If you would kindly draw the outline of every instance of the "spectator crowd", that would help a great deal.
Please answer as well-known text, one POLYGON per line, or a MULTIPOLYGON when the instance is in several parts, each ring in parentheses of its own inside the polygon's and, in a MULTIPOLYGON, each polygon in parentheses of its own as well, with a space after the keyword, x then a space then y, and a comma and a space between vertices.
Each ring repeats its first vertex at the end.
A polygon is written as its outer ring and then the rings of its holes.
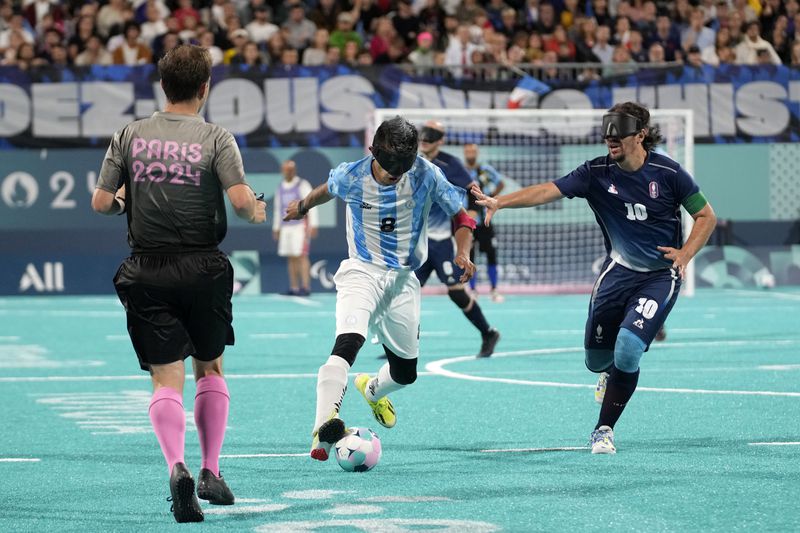
POLYGON ((215 64, 259 66, 407 64, 420 70, 448 66, 457 77, 491 65, 554 65, 560 63, 595 63, 604 74, 624 73, 644 63, 657 64, 676 62, 697 66, 779 64, 800 66, 800 0, 414 0, 63 0, 0 0, 0 65, 26 69, 38 66, 139 65, 157 62, 166 52, 183 42, 207 47, 215 64))

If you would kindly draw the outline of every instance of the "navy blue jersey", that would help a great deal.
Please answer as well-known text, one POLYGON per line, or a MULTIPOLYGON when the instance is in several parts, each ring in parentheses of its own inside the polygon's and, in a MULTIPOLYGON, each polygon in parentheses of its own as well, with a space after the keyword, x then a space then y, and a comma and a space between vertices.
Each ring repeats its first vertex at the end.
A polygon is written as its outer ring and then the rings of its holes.
POLYGON ((683 242, 680 207, 688 198, 700 190, 694 180, 677 162, 662 154, 649 152, 643 166, 635 172, 626 172, 607 155, 588 161, 564 177, 558 179, 554 182, 564 196, 585 198, 592 209, 604 235, 606 250, 610 257, 625 267, 637 271, 653 271, 672 267, 672 261, 664 258, 657 246, 681 247, 683 242))
MULTIPOLYGON (((440 151, 437 156, 431 162, 442 170, 443 174, 450 183, 465 190, 468 190, 472 181, 469 173, 460 160, 456 157, 448 153, 440 151)), ((441 240, 450 238, 452 234, 451 216, 447 215, 435 202, 431 207, 428 219, 428 238, 434 240, 441 240)), ((463 206, 466 207, 466 196, 463 206)))

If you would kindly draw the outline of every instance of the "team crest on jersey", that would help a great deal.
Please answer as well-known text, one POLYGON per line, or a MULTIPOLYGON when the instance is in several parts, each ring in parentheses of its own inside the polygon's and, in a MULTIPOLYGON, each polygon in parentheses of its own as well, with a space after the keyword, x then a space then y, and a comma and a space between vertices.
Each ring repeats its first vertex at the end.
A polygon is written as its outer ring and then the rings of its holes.
POLYGON ((406 200, 405 206, 407 209, 411 209, 413 206, 413 202, 412 200, 408 200, 407 202, 406 200))
POLYGON ((367 210, 372 209, 372 205, 369 204, 365 202, 362 202, 361 204, 361 208, 367 210))
POLYGON ((652 181, 649 184, 649 194, 652 199, 658 198, 659 194, 658 182, 652 181))
POLYGON ((609 193, 617 195, 618 193, 618 191, 613 183, 612 183, 607 190, 608 190, 609 193))

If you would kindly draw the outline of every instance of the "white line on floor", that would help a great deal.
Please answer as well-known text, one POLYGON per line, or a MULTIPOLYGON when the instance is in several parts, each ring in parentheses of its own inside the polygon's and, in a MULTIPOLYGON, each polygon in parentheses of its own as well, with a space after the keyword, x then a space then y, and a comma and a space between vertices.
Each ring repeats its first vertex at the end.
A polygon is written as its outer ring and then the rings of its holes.
POLYGON ((754 446, 800 446, 800 442, 752 442, 747 445, 754 446))
POLYGON ((307 453, 296 453, 292 454, 286 453, 267 453, 263 454, 223 454, 219 456, 222 458, 236 459, 241 458, 270 458, 293 457, 307 457, 310 455, 307 453))
POLYGON ((42 459, 36 458, 4 458, 0 457, 0 462, 40 462, 41 460, 42 459))
POLYGON ((502 449, 489 449, 479 450, 483 453, 516 453, 539 452, 564 451, 588 451, 590 448, 586 446, 581 446, 579 447, 555 447, 533 448, 502 449))
MULTIPOLYGON (((491 382, 518 385, 561 388, 595 388, 594 384, 539 381, 479 376, 451 371, 444 368, 446 365, 475 360, 475 356, 464 356, 444 359, 426 364, 425 369, 430 372, 441 376, 470 381, 491 382)), ((800 392, 766 391, 694 389, 684 388, 672 388, 638 387, 637 391, 716 395, 766 396, 787 397, 800 397, 800 392)), ((502 352, 493 354, 492 359, 525 355, 545 355, 569 352, 582 351, 584 348, 559 348, 555 349, 545 349, 514 352, 502 352)), ((715 344, 719 345, 738 341, 716 342, 715 344)), ((690 345, 695 345, 700 343, 686 343, 690 345)))

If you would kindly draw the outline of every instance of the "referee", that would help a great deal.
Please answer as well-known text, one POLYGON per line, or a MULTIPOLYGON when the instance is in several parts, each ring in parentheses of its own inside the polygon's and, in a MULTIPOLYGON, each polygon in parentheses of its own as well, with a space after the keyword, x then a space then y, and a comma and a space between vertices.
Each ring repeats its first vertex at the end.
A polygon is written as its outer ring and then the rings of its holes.
POLYGON ((266 220, 266 207, 246 182, 240 151, 232 135, 223 128, 205 122, 198 113, 208 99, 212 60, 207 50, 197 46, 185 45, 175 48, 159 61, 158 68, 167 103, 164 111, 125 126, 114 134, 104 159, 92 201, 93 210, 106 215, 126 215, 131 256, 122 263, 114 279, 115 288, 126 311, 128 331, 141 368, 150 372, 154 390, 148 414, 169 469, 172 511, 177 522, 199 522, 205 518, 195 495, 195 482, 184 461, 185 417, 183 402, 185 359, 191 355, 196 387, 194 414, 201 449, 202 461, 196 495, 214 504, 232 505, 235 498, 219 472, 219 457, 227 424, 229 396, 222 369, 224 347, 234 343, 231 302, 233 271, 226 255, 217 248, 227 231, 224 195, 225 191, 238 217, 258 225, 266 220))

